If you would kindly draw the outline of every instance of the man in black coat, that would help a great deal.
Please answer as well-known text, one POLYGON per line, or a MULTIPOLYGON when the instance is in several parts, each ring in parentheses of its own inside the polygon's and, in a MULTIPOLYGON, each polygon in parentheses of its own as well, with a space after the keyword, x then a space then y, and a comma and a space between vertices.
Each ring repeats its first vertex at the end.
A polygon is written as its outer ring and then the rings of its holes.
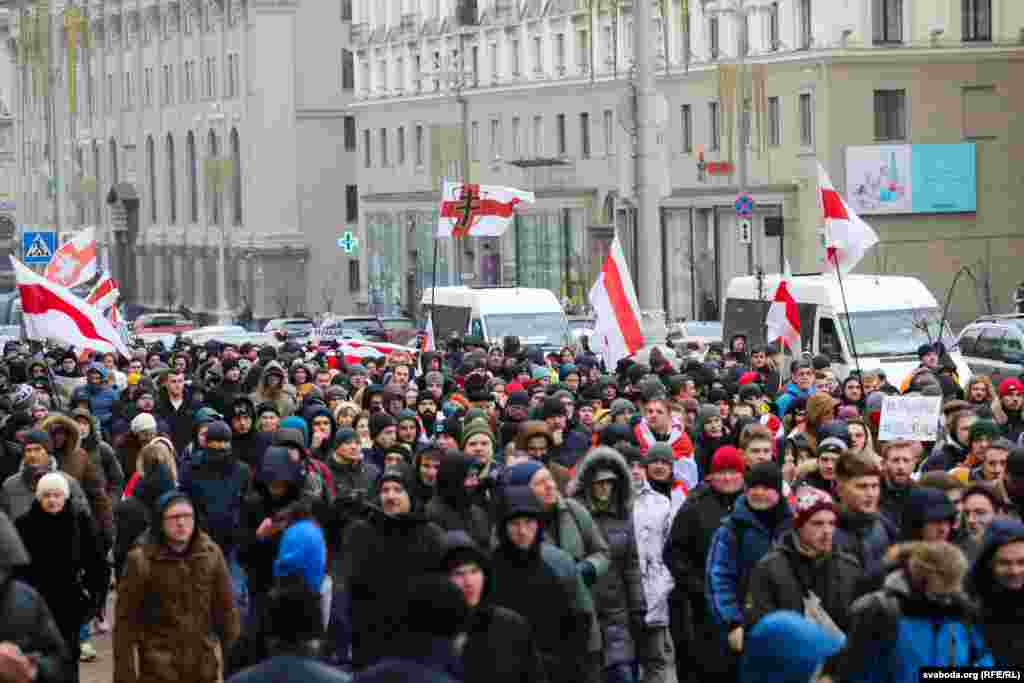
POLYGON ((493 589, 493 573, 489 558, 464 531, 451 531, 446 534, 443 566, 451 580, 461 591, 470 612, 467 631, 468 637, 461 657, 466 681, 486 681, 490 683, 543 683, 548 680, 528 623, 520 614, 509 609, 493 605, 490 600, 490 594, 493 589))
POLYGON ((154 415, 158 420, 162 420, 168 425, 170 437, 178 454, 182 453, 193 437, 194 423, 194 409, 191 389, 185 385, 185 373, 173 371, 168 374, 165 385, 160 391, 160 395, 154 410, 154 415))
POLYGON ((983 547, 968 576, 967 584, 970 592, 979 599, 985 640, 992 652, 995 666, 1001 668, 1024 668, 1024 524, 1012 519, 995 519, 986 531, 983 547))

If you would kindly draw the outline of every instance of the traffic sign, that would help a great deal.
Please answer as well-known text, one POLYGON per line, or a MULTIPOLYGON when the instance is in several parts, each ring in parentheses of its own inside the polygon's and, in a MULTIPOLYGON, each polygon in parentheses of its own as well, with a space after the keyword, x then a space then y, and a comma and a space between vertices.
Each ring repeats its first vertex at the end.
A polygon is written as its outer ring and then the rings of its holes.
POLYGON ((22 242, 23 261, 27 264, 48 264, 56 250, 57 236, 55 231, 27 231, 23 233, 22 242))
POLYGON ((748 194, 742 194, 737 197, 734 206, 738 216, 750 216, 753 214, 754 206, 753 198, 748 194))
POLYGON ((358 247, 359 240, 355 237, 351 231, 346 231, 337 242, 338 246, 347 254, 353 254, 358 247))
POLYGON ((750 218, 743 218, 737 221, 738 235, 738 241, 742 244, 752 244, 752 228, 750 218))

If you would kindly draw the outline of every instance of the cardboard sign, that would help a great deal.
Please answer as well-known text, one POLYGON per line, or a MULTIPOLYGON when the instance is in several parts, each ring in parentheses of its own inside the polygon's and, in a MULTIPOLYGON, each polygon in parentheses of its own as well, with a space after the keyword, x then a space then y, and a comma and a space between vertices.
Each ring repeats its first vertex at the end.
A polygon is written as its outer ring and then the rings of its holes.
POLYGON ((887 396, 882 404, 878 441, 889 441, 901 439, 919 441, 933 441, 937 439, 942 398, 921 396, 887 396))

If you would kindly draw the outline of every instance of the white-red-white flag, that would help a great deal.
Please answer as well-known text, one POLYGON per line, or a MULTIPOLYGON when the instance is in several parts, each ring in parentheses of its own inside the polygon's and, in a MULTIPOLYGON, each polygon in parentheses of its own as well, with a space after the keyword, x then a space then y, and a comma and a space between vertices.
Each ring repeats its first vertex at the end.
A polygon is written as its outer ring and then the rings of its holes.
POLYGON ((436 341, 434 328, 432 320, 432 313, 428 313, 425 335, 423 339, 422 348, 423 353, 436 351, 436 341))
POLYGON ((80 348, 103 352, 115 352, 129 357, 128 348, 111 322, 96 308, 73 294, 70 290, 35 273, 11 256, 22 306, 24 326, 27 338, 37 340, 50 340, 80 348))
POLYGON ((97 247, 95 236, 95 227, 88 227, 76 233, 73 237, 58 248, 46 268, 45 273, 46 278, 64 287, 73 288, 80 285, 96 276, 98 268, 97 247))
POLYGON ((596 281, 589 293, 589 301, 595 313, 594 333, 591 338, 591 348, 602 355, 607 368, 613 369, 620 359, 630 356, 644 346, 644 338, 640 325, 640 309, 636 294, 619 240, 616 235, 596 281))
POLYGON ((501 236, 512 222, 515 208, 518 204, 533 204, 536 196, 531 192, 506 187, 445 182, 435 237, 501 236))
POLYGON ((819 162, 818 167, 818 187, 819 199, 825 220, 826 234, 826 261, 828 265, 845 274, 854 268, 868 250, 880 241, 875 231, 858 216, 835 189, 827 173, 819 162))
POLYGON ((769 308, 766 320, 767 333, 766 338, 769 343, 779 340, 792 351, 797 351, 801 349, 800 321, 797 303, 789 290, 789 279, 790 275, 788 266, 778 285, 772 303, 769 308))
POLYGON ((104 273, 99 280, 86 297, 86 301, 100 310, 105 311, 116 304, 120 295, 118 282, 111 277, 109 273, 104 273))

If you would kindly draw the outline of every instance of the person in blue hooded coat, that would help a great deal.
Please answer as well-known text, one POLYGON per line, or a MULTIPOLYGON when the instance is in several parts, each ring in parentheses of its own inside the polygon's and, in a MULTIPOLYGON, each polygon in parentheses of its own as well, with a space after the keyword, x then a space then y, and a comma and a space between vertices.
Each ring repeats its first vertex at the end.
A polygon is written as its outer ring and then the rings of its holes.
POLYGON ((741 662, 739 683, 808 683, 816 680, 827 659, 837 654, 845 644, 845 636, 826 629, 795 611, 780 610, 766 616, 751 629, 741 662))
POLYGON ((996 667, 1024 669, 1024 524, 1016 520, 998 517, 990 525, 986 531, 980 553, 968 575, 968 589, 980 602, 982 626, 986 641, 991 648, 996 667))
POLYGON ((86 392, 89 402, 89 409, 98 419, 104 432, 109 434, 113 412, 113 408, 119 397, 119 392, 107 384, 109 374, 106 368, 101 364, 93 364, 88 369, 86 375, 87 379, 86 392))

